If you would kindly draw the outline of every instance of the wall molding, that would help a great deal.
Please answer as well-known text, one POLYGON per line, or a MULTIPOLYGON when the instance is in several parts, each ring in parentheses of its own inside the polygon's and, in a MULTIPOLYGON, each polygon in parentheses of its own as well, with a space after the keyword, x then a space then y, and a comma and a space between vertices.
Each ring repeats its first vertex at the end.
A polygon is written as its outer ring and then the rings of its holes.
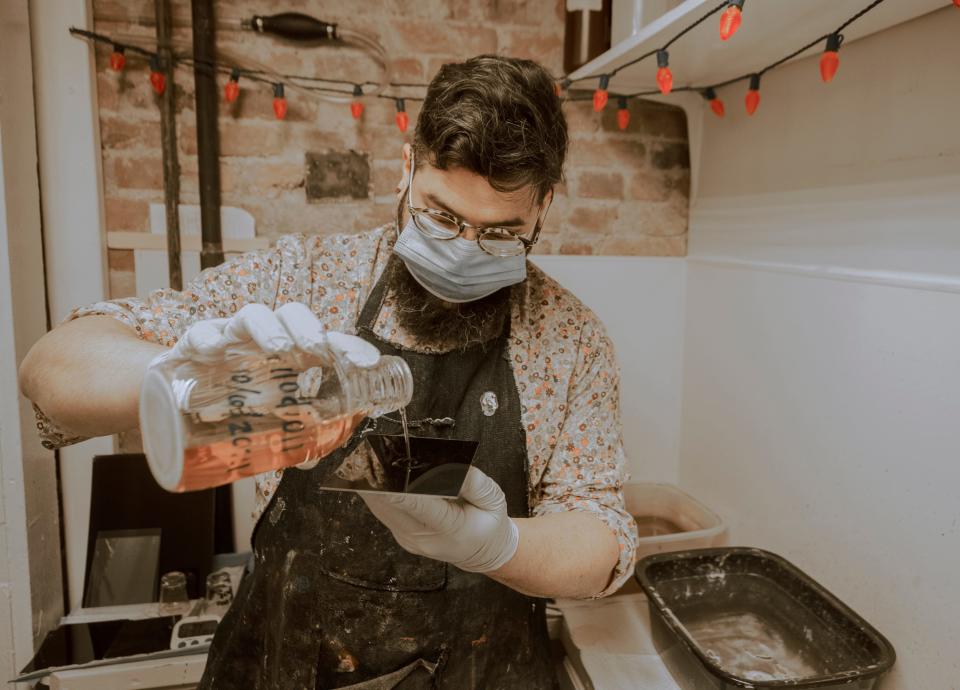
POLYGON ((902 288, 937 292, 960 293, 960 278, 953 276, 917 273, 861 269, 839 266, 788 263, 720 256, 698 256, 686 258, 688 264, 712 266, 733 269, 760 271, 770 273, 789 274, 845 282, 880 285, 902 288))

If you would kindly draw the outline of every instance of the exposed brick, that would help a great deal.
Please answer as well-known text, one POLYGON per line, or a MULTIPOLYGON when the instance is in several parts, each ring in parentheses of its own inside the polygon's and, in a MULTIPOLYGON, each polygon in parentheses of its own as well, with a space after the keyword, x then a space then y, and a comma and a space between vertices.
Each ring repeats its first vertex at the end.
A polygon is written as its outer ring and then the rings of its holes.
POLYGON ((119 188, 134 189, 161 189, 163 185, 162 161, 158 151, 158 155, 119 157, 108 159, 106 168, 107 176, 107 182, 119 188))
POLYGON ((597 253, 609 255, 630 255, 676 257, 686 256, 686 236, 674 237, 652 237, 634 234, 619 234, 606 238, 600 245, 597 253))
POLYGON ((123 149, 134 149, 148 147, 159 147, 161 139, 159 119, 147 120, 142 120, 112 115, 101 116, 100 129, 101 145, 105 148, 118 150, 123 149))
POLYGON ((669 179, 662 174, 652 174, 644 172, 634 172, 627 187, 627 199, 642 201, 665 201, 671 190, 669 179))
POLYGON ((563 19, 563 0, 554 0, 543 2, 532 2, 521 0, 453 0, 451 4, 451 18, 462 20, 478 20, 506 24, 519 24, 538 25, 563 19))
MULTIPOLYGON (((587 101, 573 101, 569 100, 564 103, 563 109, 567 122, 569 131, 582 138, 601 131, 601 117, 593 111, 591 103, 587 101)), ((589 96, 589 92, 578 91, 571 94, 577 97, 589 96)))
POLYGON ((424 69, 423 64, 419 59, 413 58, 403 58, 392 61, 391 65, 391 71, 392 81, 397 82, 414 82, 421 83, 424 79, 424 69))
POLYGON ((568 156, 568 164, 572 166, 615 167, 623 166, 635 169, 645 166, 647 147, 642 141, 635 139, 613 138, 608 135, 593 136, 588 139, 581 137, 579 132, 574 131, 570 141, 568 156))
POLYGON ((569 210, 566 223, 571 228, 583 232, 595 234, 605 234, 613 228, 618 216, 618 208, 613 204, 607 203, 588 206, 580 205, 574 207, 569 210))
MULTIPOLYGON (((421 103, 407 100, 411 126, 405 135, 396 130, 394 102, 367 95, 363 119, 353 121, 346 103, 333 103, 288 87, 288 117, 282 122, 274 118, 270 85, 242 79, 240 99, 232 105, 219 98, 222 193, 224 203, 244 207, 254 214, 259 234, 270 239, 289 232, 319 233, 358 232, 392 220, 395 208, 393 191, 400 177, 402 145, 411 140, 421 103), (352 151, 367 158, 368 181, 354 186, 363 190, 362 198, 326 197, 323 203, 310 203, 301 187, 306 181, 305 151, 325 154, 352 151)), ((686 122, 682 109, 652 101, 630 101, 631 123, 627 133, 617 130, 615 101, 601 114, 593 112, 590 100, 593 83, 584 81, 571 95, 586 97, 584 101, 564 103, 571 141, 566 170, 570 185, 561 184, 536 253, 683 255, 685 251, 689 181, 686 122)), ((294 0, 290 8, 379 36, 393 62, 393 82, 426 82, 442 65, 485 52, 531 57, 560 74, 565 0, 386 0, 376 3, 344 3, 333 0, 294 0)), ((127 67, 120 75, 108 70, 109 45, 95 50, 103 159, 106 226, 112 230, 146 230, 148 201, 163 198, 158 99, 151 90, 145 60, 129 55, 127 67)), ((226 60, 244 57, 282 71, 357 80, 378 78, 377 65, 360 51, 339 47, 299 48, 247 32, 220 31, 217 46, 226 60)), ((180 68, 176 75, 176 104, 183 204, 199 202, 193 84, 190 68, 180 68)), ((107 34, 132 34, 153 39, 153 0, 93 0, 96 28, 107 34)), ((132 295, 135 288, 129 257, 112 256, 111 295, 132 295)), ((265 11, 261 0, 217 2, 219 15, 247 16, 265 11)), ((174 37, 190 44, 189 26, 178 26, 174 37)), ((174 0, 177 13, 188 14, 187 0, 174 0)), ((419 89, 396 89, 412 97, 423 94, 419 89)), ((227 76, 218 76, 219 95, 227 76)))
POLYGON ((501 54, 538 61, 555 74, 562 74, 563 56, 563 37, 559 34, 547 34, 537 29, 507 29, 500 33, 500 42, 499 50, 501 54))
POLYGON ((104 201, 105 224, 108 231, 147 231, 149 222, 149 204, 145 201, 111 197, 107 197, 104 201))
POLYGON ((649 236, 676 236, 685 235, 687 231, 687 216, 685 199, 682 203, 673 203, 627 202, 621 205, 615 231, 616 234, 630 235, 638 233, 649 236))
POLYGON ((622 174, 617 172, 609 173, 604 172, 582 171, 577 174, 576 183, 576 189, 579 196, 587 198, 608 199, 623 199, 624 182, 622 174))
POLYGON ((379 161, 374 164, 372 169, 373 185, 373 192, 375 197, 390 196, 395 195, 397 186, 403 176, 403 163, 401 157, 391 161, 379 161))
MULTIPOLYGON (((400 54, 441 53, 468 56, 484 53, 492 53, 497 51, 497 32, 493 28, 475 25, 448 25, 440 27, 431 22, 409 21, 397 21, 395 25, 395 30, 390 36, 400 54)), ((389 38, 384 36, 385 42, 389 38)))
MULTIPOLYGON (((630 119, 626 132, 671 139, 687 139, 686 115, 682 108, 645 100, 629 99, 627 103, 630 119)), ((602 116, 602 127, 605 132, 612 133, 620 132, 617 122, 617 102, 612 98, 610 103, 604 110, 602 116)))
POLYGON ((108 249, 108 266, 111 271, 128 271, 132 272, 134 269, 134 250, 128 250, 108 249))
MULTIPOLYGON (((248 156, 271 156, 281 154, 285 149, 284 128, 289 127, 288 123, 243 120, 235 121, 220 117, 218 130, 221 157, 248 156)), ((192 124, 183 124, 178 127, 178 139, 181 152, 190 155, 196 155, 197 151, 196 126, 192 124)))
POLYGON ((656 144, 651 150, 651 162, 653 166, 659 169, 684 168, 689 168, 690 164, 689 157, 689 145, 684 141, 683 143, 666 143, 656 144))
POLYGON ((594 243, 581 240, 567 239, 560 244, 559 253, 566 255, 590 255, 594 254, 594 243))

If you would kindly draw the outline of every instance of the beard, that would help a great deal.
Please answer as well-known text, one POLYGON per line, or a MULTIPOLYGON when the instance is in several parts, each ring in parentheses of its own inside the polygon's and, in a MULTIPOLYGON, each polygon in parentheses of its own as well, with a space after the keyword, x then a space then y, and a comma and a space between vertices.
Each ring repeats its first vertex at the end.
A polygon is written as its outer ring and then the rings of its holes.
POLYGON ((426 350, 438 351, 465 350, 473 345, 489 343, 502 333, 510 311, 511 287, 506 287, 480 299, 462 303, 451 303, 434 296, 419 284, 399 257, 392 255, 386 268, 389 290, 393 298, 399 326, 426 350))

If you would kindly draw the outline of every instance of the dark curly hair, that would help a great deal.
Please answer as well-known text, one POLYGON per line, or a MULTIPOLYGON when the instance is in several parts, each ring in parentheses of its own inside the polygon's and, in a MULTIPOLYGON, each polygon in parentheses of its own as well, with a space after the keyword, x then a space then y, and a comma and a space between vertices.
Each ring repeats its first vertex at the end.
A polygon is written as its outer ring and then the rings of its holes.
POLYGON ((511 192, 529 186, 540 203, 552 187, 562 179, 568 140, 567 125, 551 75, 535 61, 492 55, 479 55, 463 62, 443 65, 430 83, 418 118, 413 144, 416 161, 426 160, 439 169, 461 168, 483 176, 496 191, 511 192))

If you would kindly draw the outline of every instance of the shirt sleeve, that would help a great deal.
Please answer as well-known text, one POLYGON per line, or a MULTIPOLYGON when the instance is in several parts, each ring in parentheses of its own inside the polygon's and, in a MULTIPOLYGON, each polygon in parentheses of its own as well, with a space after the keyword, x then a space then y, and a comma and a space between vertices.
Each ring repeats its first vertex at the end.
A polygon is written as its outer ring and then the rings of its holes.
POLYGON ((591 319, 582 328, 577 361, 568 394, 567 412, 561 428, 558 442, 542 476, 533 515, 570 511, 581 511, 593 514, 609 527, 616 537, 619 547, 619 557, 610 583, 595 599, 614 593, 632 574, 638 537, 635 521, 624 506, 623 484, 627 479, 622 441, 622 430, 619 409, 619 372, 612 344, 598 321, 591 319))
MULTIPOLYGON (((284 245, 299 241, 294 237, 281 239, 276 248, 247 253, 230 259, 215 267, 205 269, 181 291, 166 288, 155 290, 144 298, 125 298, 99 302, 74 309, 62 323, 87 316, 102 315, 113 317, 128 326, 143 340, 172 347, 191 324, 202 320, 231 316, 248 303, 264 303, 272 308, 277 298, 284 245)), ((61 428, 38 407, 34 405, 36 424, 42 445, 50 450, 86 440, 61 428)))

